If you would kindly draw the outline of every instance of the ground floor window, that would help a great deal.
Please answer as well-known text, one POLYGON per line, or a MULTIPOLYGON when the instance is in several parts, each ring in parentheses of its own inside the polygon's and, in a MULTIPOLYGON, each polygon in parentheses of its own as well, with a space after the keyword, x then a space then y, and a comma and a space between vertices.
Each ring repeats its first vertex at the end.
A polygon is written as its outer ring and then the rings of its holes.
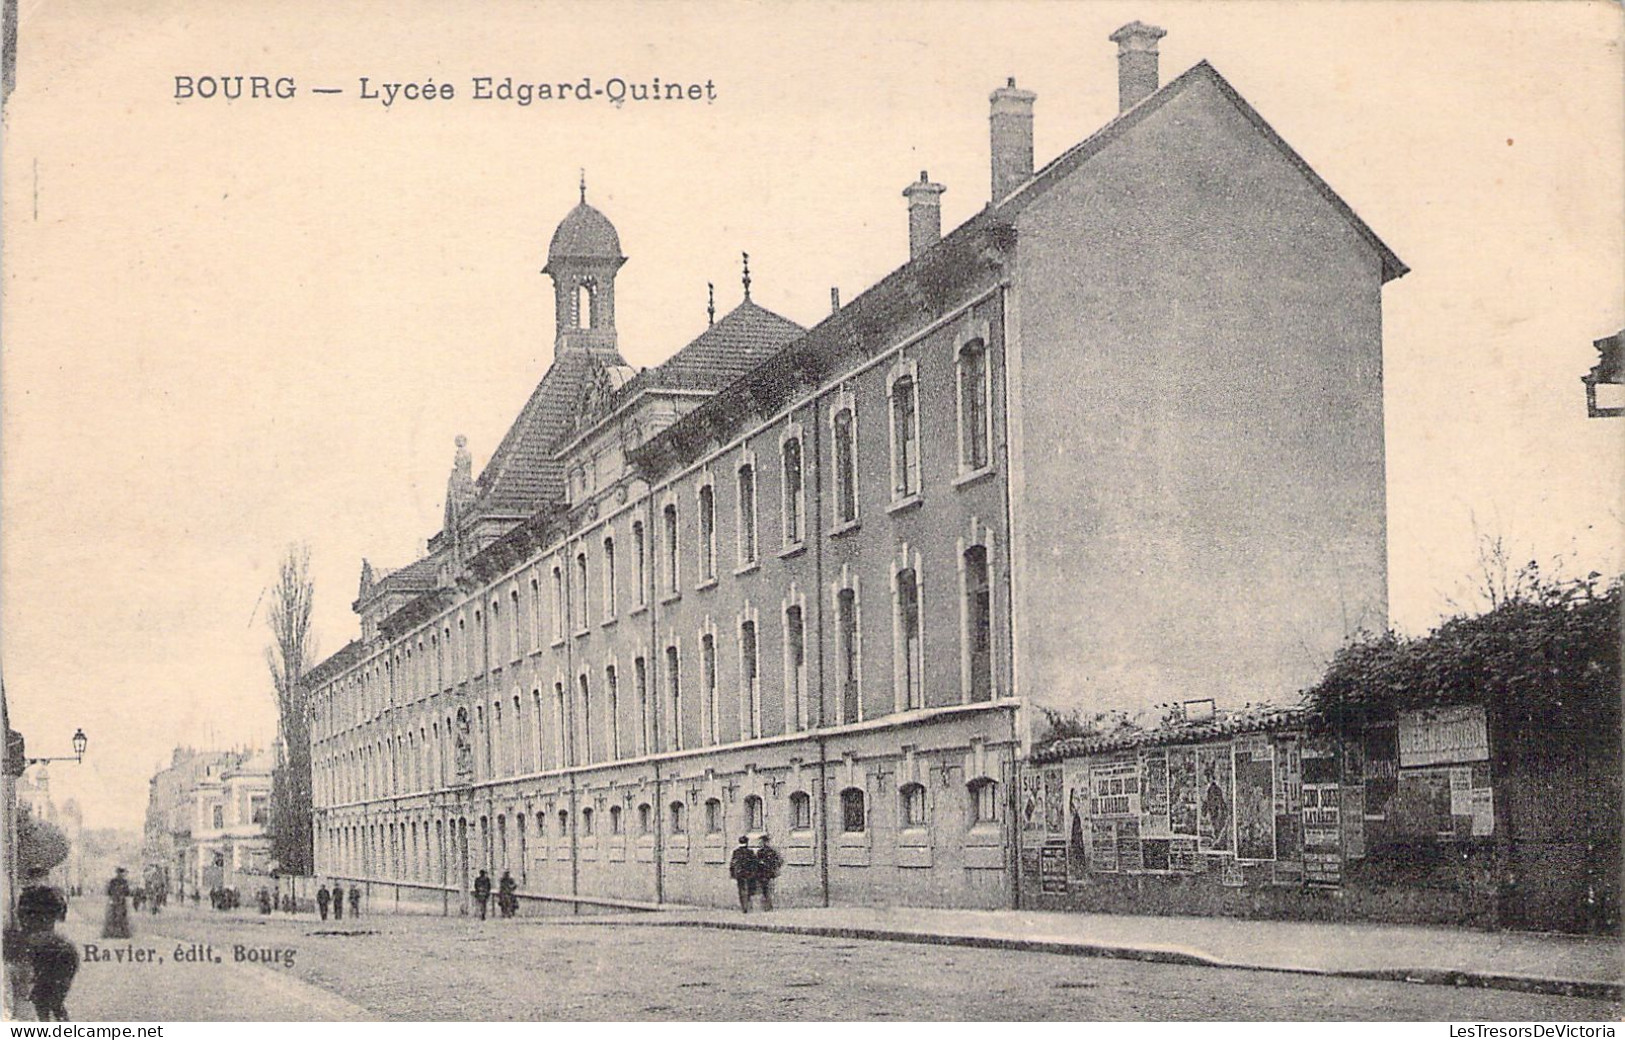
POLYGON ((848 788, 841 793, 843 831, 849 833, 860 833, 866 830, 865 796, 863 790, 856 788, 848 788))
POLYGON ((810 830, 812 826, 811 800, 807 792, 793 792, 790 798, 790 825, 793 830, 810 830))

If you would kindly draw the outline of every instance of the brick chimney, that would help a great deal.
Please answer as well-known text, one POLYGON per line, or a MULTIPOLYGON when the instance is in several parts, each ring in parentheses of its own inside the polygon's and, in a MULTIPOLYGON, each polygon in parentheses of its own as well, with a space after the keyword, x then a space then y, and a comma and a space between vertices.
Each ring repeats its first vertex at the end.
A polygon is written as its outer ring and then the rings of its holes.
POLYGON ((901 192, 908 201, 910 259, 918 257, 941 239, 941 211, 940 196, 947 190, 943 185, 931 182, 926 171, 922 170, 918 181, 911 184, 901 192))
POLYGON ((1163 29, 1135 21, 1118 29, 1108 38, 1119 45, 1118 59, 1119 71, 1120 112, 1125 112, 1156 91, 1159 87, 1158 42, 1167 33, 1163 29))
POLYGON ((1031 177, 1034 166, 1033 109, 1036 93, 1015 88, 1015 79, 1010 77, 1006 86, 996 89, 990 96, 991 165, 992 201, 997 203, 1031 177))

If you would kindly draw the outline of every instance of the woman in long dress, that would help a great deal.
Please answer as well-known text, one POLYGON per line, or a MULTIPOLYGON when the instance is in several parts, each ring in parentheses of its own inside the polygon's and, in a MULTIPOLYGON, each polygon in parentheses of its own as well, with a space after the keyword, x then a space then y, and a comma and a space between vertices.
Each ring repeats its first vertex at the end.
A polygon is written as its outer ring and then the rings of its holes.
POLYGON ((102 938, 131 938, 131 931, 127 901, 130 895, 130 886, 126 877, 125 867, 118 867, 115 876, 108 884, 106 889, 108 898, 102 938))

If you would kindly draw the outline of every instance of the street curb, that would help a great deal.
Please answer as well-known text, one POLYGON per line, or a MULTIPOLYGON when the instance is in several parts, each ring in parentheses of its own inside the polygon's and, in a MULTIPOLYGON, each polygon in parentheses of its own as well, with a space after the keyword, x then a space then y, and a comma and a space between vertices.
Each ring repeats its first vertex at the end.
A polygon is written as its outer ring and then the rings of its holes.
POLYGON ((756 924, 741 921, 664 919, 638 916, 627 920, 640 926, 713 928, 724 930, 768 932, 808 936, 1008 950, 1239 970, 1248 970, 1470 988, 1500 989, 1535 994, 1577 997, 1620 1002, 1625 996, 1625 984, 1590 980, 1571 980, 1441 969, 1374 969, 1344 970, 1294 966, 1265 965, 1231 962, 1185 951, 1058 940, 1025 939, 907 931, 862 927, 803 925, 756 924))

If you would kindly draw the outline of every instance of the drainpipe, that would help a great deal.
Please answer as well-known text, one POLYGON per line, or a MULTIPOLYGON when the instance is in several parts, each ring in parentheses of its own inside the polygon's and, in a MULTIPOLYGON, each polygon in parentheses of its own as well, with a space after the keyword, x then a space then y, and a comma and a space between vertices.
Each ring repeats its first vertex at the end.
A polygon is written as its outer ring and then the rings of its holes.
POLYGON ((653 803, 651 813, 654 818, 654 826, 655 842, 653 855, 655 879, 655 900, 657 904, 664 904, 663 865, 663 813, 662 809, 664 801, 659 759, 653 763, 655 776, 653 803))
POLYGON ((813 591, 813 623, 817 638, 817 716, 819 763, 817 785, 819 797, 819 835, 818 856, 822 905, 827 908, 831 903, 829 827, 828 821, 830 809, 827 796, 827 759, 826 738, 822 735, 825 725, 825 672, 824 567, 823 504, 821 450, 821 406, 815 397, 809 426, 812 432, 813 483, 812 508, 808 510, 809 535, 814 542, 815 587, 813 591))

